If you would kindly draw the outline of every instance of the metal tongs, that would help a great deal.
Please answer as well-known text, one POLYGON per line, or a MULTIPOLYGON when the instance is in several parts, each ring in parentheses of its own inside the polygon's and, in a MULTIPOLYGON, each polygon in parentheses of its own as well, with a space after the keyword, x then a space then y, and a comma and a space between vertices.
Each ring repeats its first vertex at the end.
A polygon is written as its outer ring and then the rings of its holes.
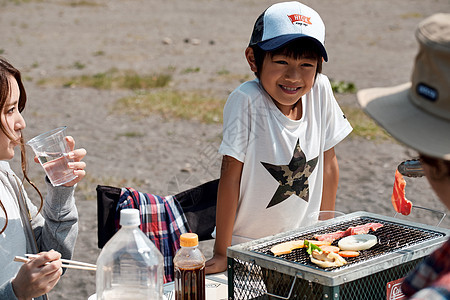
POLYGON ((406 160, 399 164, 397 168, 397 169, 403 176, 410 177, 420 177, 424 176, 424 172, 421 163, 419 159, 414 159, 410 160, 406 160))
MULTIPOLYGON (((397 168, 400 174, 404 175, 403 176, 416 178, 421 177, 425 175, 421 163, 419 159, 412 159, 410 160, 406 160, 399 164, 397 168)), ((438 227, 444 219, 446 217, 446 213, 444 212, 420 206, 414 205, 413 208, 416 208, 425 210, 440 214, 442 215, 441 219, 439 221, 435 226, 438 227)), ((394 216, 395 217, 396 217, 398 213, 396 212, 394 216)))

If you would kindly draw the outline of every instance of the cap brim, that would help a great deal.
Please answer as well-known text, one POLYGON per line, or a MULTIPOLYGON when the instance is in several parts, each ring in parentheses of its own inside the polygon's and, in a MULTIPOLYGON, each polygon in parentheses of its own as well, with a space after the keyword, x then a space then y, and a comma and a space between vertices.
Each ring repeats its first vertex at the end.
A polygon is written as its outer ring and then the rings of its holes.
POLYGON ((450 158, 450 141, 449 137, 450 129, 450 122, 424 111, 411 102, 409 98, 410 83, 406 83, 398 86, 387 88, 375 88, 362 90, 357 93, 358 102, 368 115, 369 115, 382 127, 395 138, 402 143, 424 154, 449 160, 450 158))
POLYGON ((309 39, 313 41, 318 45, 321 50, 321 52, 322 56, 325 61, 328 61, 328 58, 327 53, 322 43, 316 39, 312 37, 307 35, 297 34, 286 34, 288 35, 283 35, 264 41, 257 43, 257 44, 262 50, 267 51, 273 51, 278 49, 290 42, 299 39, 309 39))

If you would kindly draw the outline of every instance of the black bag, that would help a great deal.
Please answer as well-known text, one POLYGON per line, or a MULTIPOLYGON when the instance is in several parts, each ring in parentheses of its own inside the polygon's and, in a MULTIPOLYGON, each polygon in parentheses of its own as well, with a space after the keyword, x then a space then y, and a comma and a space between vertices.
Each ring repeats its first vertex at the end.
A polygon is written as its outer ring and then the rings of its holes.
POLYGON ((98 247, 102 248, 111 237, 116 233, 115 218, 115 212, 120 196, 121 192, 121 188, 109 186, 98 185, 96 189, 97 193, 97 215, 98 227, 98 247))
MULTIPOLYGON (((197 233, 200 241, 210 239, 215 226, 217 192, 219 179, 215 179, 193 188, 174 195, 175 200, 178 201, 185 215, 191 231, 197 233)), ((116 232, 115 217, 116 209, 121 193, 121 188, 109 186, 98 185, 96 189, 97 193, 97 207, 98 229, 98 247, 102 248, 106 243, 116 232)))

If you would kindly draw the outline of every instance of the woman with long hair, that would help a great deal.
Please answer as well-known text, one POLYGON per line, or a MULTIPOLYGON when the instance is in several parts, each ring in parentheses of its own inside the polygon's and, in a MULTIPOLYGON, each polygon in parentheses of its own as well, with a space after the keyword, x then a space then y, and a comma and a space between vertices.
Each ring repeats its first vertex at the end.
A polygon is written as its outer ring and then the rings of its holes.
POLYGON ((70 148, 69 157, 75 161, 69 165, 77 177, 72 181, 61 186, 55 187, 46 179, 48 193, 44 201, 38 189, 28 178, 26 171, 25 149, 22 131, 27 125, 21 114, 25 106, 27 99, 20 72, 4 59, 0 57, 0 264, 2 268, 0 275, 0 299, 29 299, 34 298, 45 299, 45 294, 51 290, 57 283, 62 273, 60 257, 70 259, 72 255, 78 231, 78 216, 74 196, 75 184, 85 177, 85 163, 80 160, 87 154, 84 149, 74 149, 75 143, 72 137, 66 137, 70 148), (11 169, 8 162, 14 157, 14 150, 15 146, 20 146, 21 150, 23 176, 35 189, 40 198, 40 208, 33 205, 23 187, 23 183, 11 169), (37 257, 24 264, 13 261, 15 256, 25 256, 26 253, 38 253, 37 257))

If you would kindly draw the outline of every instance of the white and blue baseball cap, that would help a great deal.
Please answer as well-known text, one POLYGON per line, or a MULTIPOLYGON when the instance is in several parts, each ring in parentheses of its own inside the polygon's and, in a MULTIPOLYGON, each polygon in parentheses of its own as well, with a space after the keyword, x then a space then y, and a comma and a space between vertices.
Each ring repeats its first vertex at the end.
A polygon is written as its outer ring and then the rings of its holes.
POLYGON ((273 51, 296 39, 306 38, 315 41, 321 50, 322 58, 328 62, 328 57, 324 46, 325 36, 325 26, 321 18, 317 12, 311 8, 303 4, 296 1, 284 2, 275 4, 266 9, 258 18, 255 23, 249 46, 258 45, 263 51, 273 51))

